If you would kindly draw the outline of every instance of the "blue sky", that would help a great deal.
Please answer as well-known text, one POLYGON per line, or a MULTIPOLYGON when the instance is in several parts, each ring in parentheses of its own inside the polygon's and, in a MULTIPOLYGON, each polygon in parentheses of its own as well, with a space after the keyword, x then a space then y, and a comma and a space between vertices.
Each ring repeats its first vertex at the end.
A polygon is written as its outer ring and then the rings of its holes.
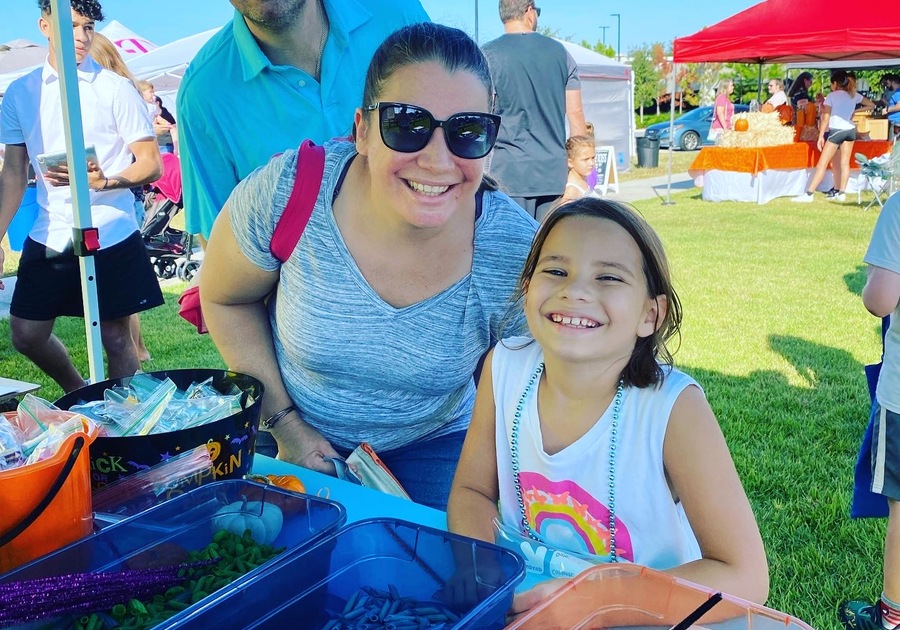
MULTIPOLYGON (((606 43, 615 47, 617 38, 615 13, 621 14, 621 51, 623 55, 633 47, 656 41, 670 41, 676 37, 688 35, 755 4, 758 0, 692 0, 688 2, 674 2, 670 0, 637 0, 610 2, 594 0, 536 0, 542 11, 540 25, 557 29, 562 37, 571 36, 576 43, 586 38, 589 42, 602 41, 604 32, 606 43)), ((228 0, 101 0, 108 19, 116 19, 154 44, 161 45, 192 34, 222 25, 232 17, 233 9, 228 0)), ((43 43, 37 24, 38 13, 35 0, 3 0, 5 10, 0 25, 0 43, 21 38, 43 43)), ((433 20, 461 28, 475 36, 475 0, 421 0, 433 20)), ((478 4, 478 40, 482 43, 502 34, 496 0, 479 0, 478 4)))

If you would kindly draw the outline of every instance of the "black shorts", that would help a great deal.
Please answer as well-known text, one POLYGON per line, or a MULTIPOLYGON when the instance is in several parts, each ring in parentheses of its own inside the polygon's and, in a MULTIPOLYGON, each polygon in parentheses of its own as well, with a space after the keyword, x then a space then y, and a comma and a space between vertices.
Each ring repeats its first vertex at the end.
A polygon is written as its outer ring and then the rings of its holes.
MULTIPOLYGON (((10 315, 33 321, 47 321, 62 316, 84 317, 79 260, 71 244, 62 252, 57 252, 29 238, 25 242, 20 259, 16 283, 10 307, 10 315)), ((165 302, 139 231, 113 246, 99 250, 94 256, 100 320, 114 320, 161 305, 165 302)))
POLYGON ((839 145, 845 142, 854 142, 857 137, 857 130, 855 129, 837 130, 829 130, 827 137, 827 141, 836 145, 839 145))

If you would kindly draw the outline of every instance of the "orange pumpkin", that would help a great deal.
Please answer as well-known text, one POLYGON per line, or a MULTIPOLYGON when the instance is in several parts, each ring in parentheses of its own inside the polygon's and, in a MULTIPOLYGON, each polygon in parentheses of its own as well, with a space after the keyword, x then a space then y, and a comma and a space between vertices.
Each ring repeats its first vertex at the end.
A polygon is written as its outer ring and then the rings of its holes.
POLYGON ((768 102, 763 104, 760 110, 763 113, 770 113, 775 111, 775 107, 770 103, 769 104, 768 102))
POLYGON ((749 130, 749 121, 745 118, 739 118, 735 120, 734 127, 735 131, 743 132, 749 130))
POLYGON ((299 478, 291 474, 278 475, 270 474, 266 476, 271 484, 283 489, 299 493, 305 493, 305 486, 299 478))
POLYGON ((777 107, 776 110, 779 114, 781 121, 783 125, 789 125, 793 123, 794 117, 794 110, 792 106, 788 104, 784 104, 777 107))

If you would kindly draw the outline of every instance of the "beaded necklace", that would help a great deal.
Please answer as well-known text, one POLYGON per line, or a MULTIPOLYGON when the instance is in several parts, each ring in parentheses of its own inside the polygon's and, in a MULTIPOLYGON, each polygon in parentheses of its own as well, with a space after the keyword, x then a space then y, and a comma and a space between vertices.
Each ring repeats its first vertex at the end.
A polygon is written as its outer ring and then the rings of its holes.
MULTIPOLYGON (((536 368, 524 390, 518 402, 513 420, 511 435, 511 454, 514 483, 521 519, 523 530, 531 538, 539 542, 543 542, 528 522, 520 480, 520 472, 518 452, 518 435, 521 418, 527 399, 535 383, 539 378, 544 368, 542 361, 536 368)), ((617 562, 615 512, 615 467, 617 444, 617 430, 622 400, 624 393, 624 383, 620 380, 617 385, 616 391, 613 403, 613 415, 610 427, 609 480, 608 508, 609 514, 608 530, 610 539, 609 562, 617 562)))

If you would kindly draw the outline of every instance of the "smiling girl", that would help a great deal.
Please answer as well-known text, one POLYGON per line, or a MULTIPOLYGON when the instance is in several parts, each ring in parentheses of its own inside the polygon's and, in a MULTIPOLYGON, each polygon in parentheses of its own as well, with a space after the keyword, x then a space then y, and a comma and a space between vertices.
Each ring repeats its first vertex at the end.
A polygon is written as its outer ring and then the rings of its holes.
MULTIPOLYGON (((666 342, 680 331, 681 310, 661 243, 648 224, 626 205, 584 197, 555 209, 541 225, 518 283, 532 338, 506 338, 489 354, 478 391, 474 415, 451 492, 447 521, 452 531, 484 540, 494 540, 492 518, 528 537, 561 549, 599 556, 604 561, 637 563, 761 603, 768 593, 767 562, 757 525, 715 416, 696 381, 673 367, 666 342)), ((516 600, 518 610, 529 608, 553 581, 516 600)))

